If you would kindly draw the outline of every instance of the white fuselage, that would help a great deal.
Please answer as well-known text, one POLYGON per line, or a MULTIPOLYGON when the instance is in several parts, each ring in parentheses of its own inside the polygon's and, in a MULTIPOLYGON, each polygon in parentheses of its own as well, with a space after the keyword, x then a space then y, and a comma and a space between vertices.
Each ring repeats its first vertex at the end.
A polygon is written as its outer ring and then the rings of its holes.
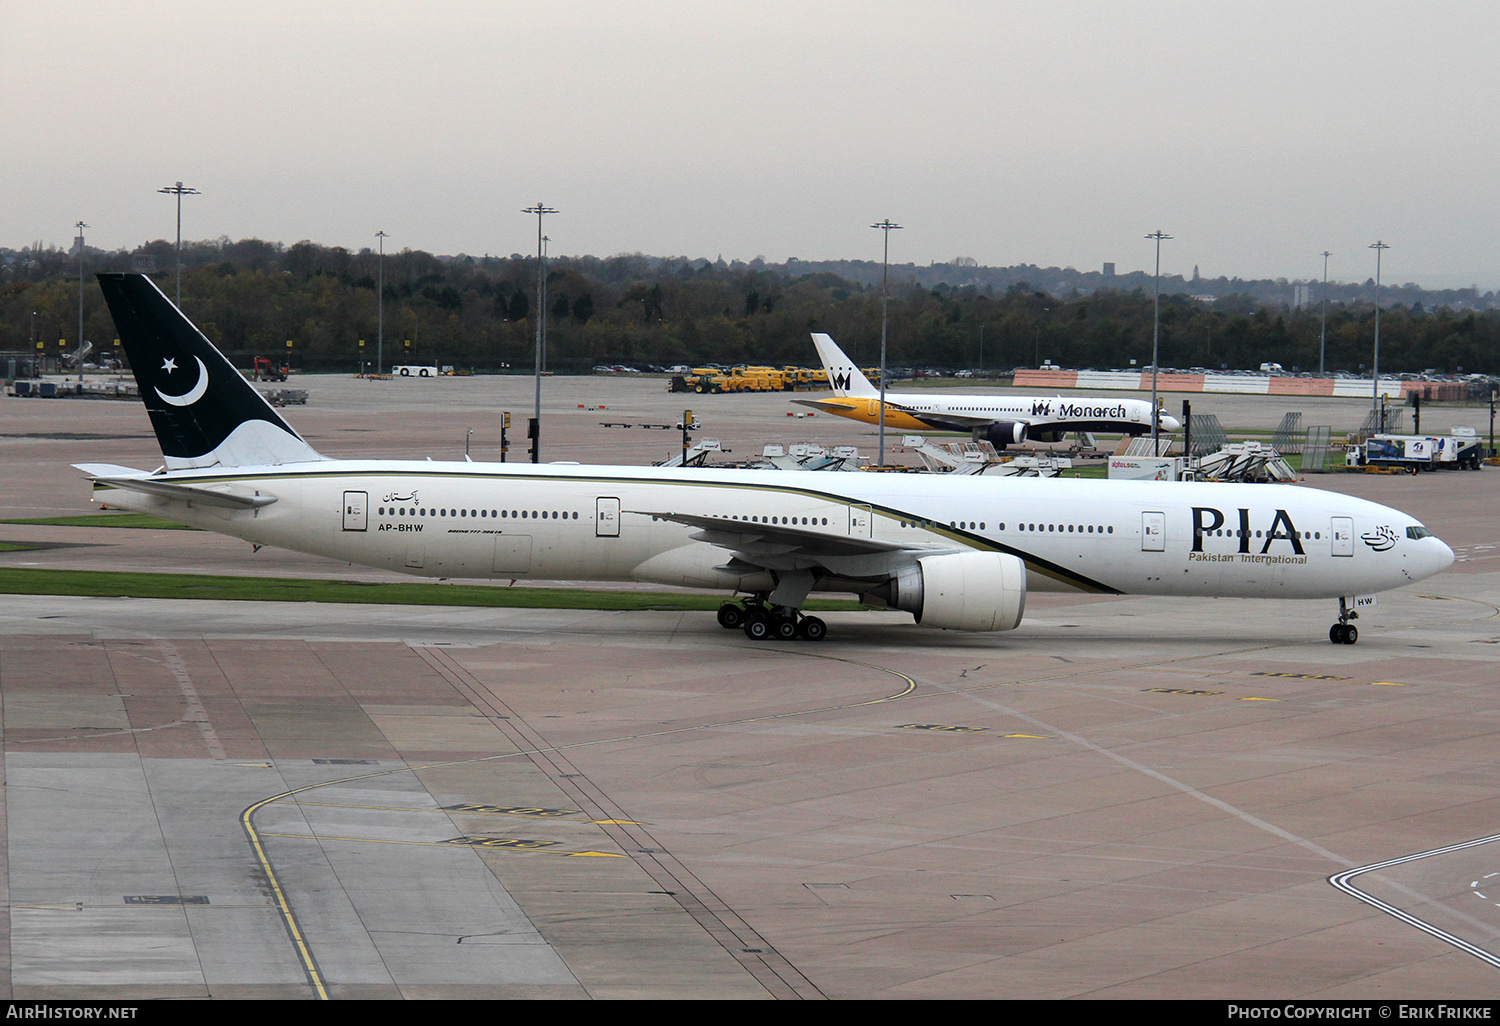
POLYGON ((1006 395, 963 394, 943 396, 926 393, 888 393, 887 402, 924 414, 962 416, 1047 424, 1108 420, 1124 424, 1149 426, 1151 406, 1148 401, 1091 397, 1079 399, 1006 395))
MULTIPOLYGON (((95 500, 245 539, 344 561, 431 577, 645 581, 709 588, 769 590, 773 581, 765 569, 727 566, 732 552, 668 515, 740 522, 751 535, 759 523, 828 538, 868 537, 911 553, 973 549, 1013 553, 1026 563, 1028 589, 1154 595, 1331 598, 1375 593, 1431 576, 1452 563, 1452 550, 1404 513, 1375 503, 1311 488, 1284 486, 552 465, 328 460, 314 463, 175 472, 153 478, 243 496, 275 497, 260 508, 233 508, 103 486, 95 500)), ((849 591, 890 565, 888 557, 850 556, 832 560, 818 587, 849 591)))
MULTIPOLYGON (((886 393, 883 418, 888 428, 907 431, 950 430, 970 430, 985 424, 1025 424, 1031 434, 1075 431, 1150 432, 1151 404, 1143 400, 1086 398, 1078 399, 993 395, 935 395, 927 393, 886 393)), ((847 396, 814 400, 793 400, 798 404, 866 423, 880 423, 882 406, 879 398, 847 396)), ((1181 423, 1163 413, 1160 420, 1162 430, 1175 431, 1181 423)))

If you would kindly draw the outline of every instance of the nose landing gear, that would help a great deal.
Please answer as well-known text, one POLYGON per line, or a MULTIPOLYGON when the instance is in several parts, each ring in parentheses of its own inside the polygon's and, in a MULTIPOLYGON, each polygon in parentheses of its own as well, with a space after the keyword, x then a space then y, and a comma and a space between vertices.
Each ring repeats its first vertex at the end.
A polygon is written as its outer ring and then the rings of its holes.
POLYGON ((1339 621, 1329 629, 1329 639, 1331 643, 1353 645, 1358 641, 1358 629, 1349 621, 1358 618, 1358 612, 1349 609, 1346 599, 1342 597, 1339 600, 1339 621))

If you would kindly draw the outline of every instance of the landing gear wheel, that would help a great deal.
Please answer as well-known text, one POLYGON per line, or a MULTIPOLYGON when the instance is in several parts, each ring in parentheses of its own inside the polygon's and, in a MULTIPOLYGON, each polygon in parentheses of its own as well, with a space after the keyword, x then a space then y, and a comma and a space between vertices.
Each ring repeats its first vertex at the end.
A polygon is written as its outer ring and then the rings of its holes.
POLYGON ((1358 638, 1357 628, 1351 623, 1337 623, 1330 628, 1329 637, 1331 643, 1351 645, 1356 643, 1358 638))
POLYGON ((773 620, 772 626, 776 637, 780 640, 791 640, 797 636, 798 626, 796 618, 790 617, 778 617, 773 620))
POLYGON ((742 626, 746 618, 746 612, 743 607, 730 603, 726 603, 719 608, 717 615, 718 622, 721 627, 732 630, 742 626))
POLYGON ((746 637, 753 641, 762 641, 770 637, 772 632, 772 624, 770 620, 765 614, 758 611, 749 612, 744 620, 743 629, 746 637))
POLYGON ((813 616, 807 616, 802 619, 798 626, 798 636, 808 641, 821 641, 827 636, 827 626, 820 618, 813 616))

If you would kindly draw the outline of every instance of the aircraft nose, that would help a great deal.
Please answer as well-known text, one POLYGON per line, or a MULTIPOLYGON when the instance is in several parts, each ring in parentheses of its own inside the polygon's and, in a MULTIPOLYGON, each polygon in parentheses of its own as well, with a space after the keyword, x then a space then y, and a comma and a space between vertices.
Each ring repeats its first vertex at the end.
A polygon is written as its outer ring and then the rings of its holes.
POLYGON ((1162 430, 1171 431, 1178 431, 1181 427, 1181 423, 1178 419, 1164 413, 1159 413, 1159 425, 1162 430))
POLYGON ((1434 538, 1438 548, 1436 573, 1446 569, 1454 563, 1455 559, 1455 554, 1450 546, 1438 539, 1434 538))

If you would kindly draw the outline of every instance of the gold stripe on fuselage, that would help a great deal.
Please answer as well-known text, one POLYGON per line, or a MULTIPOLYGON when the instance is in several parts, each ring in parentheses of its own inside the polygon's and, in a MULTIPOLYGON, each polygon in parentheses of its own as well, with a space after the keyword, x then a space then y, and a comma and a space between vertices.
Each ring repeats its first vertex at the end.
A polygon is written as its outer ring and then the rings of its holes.
MULTIPOLYGON (((873 398, 830 398, 803 403, 835 415, 870 424, 880 424, 880 400, 873 398)), ((885 425, 889 428, 918 431, 929 431, 934 427, 888 402, 885 405, 885 425)))

